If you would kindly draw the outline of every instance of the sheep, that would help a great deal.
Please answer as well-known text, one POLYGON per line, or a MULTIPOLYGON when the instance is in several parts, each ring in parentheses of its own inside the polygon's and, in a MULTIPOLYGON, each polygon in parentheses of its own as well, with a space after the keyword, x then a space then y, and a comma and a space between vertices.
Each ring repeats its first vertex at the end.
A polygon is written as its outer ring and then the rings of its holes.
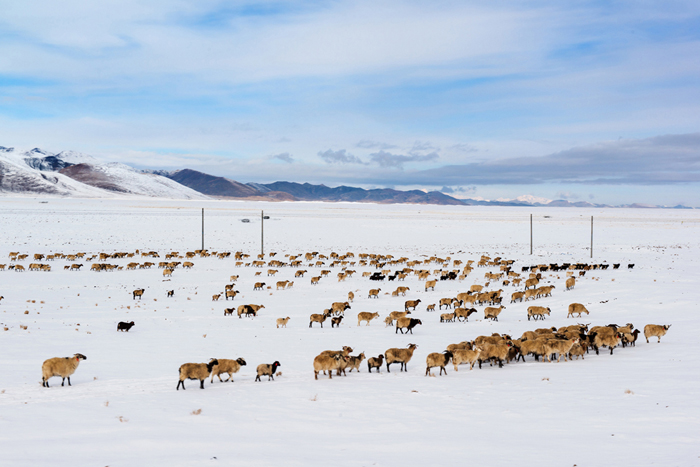
POLYGON ((527 279, 525 283, 525 288, 526 290, 530 288, 531 287, 535 288, 535 287, 539 282, 540 281, 536 278, 530 278, 532 279, 527 279))
POLYGON ((212 301, 218 301, 222 294, 215 294, 213 295, 212 296, 212 301))
MULTIPOLYGON (((163 270, 163 276, 168 276, 168 277, 172 276, 173 269, 168 268, 163 270)), ((109 265, 104 265, 107 266, 109 265)))
POLYGON ((344 314, 344 310, 351 309, 349 302, 335 302, 331 305, 330 309, 331 313, 344 314))
POLYGON ((117 326, 117 331, 128 332, 132 326, 133 327, 135 325, 134 321, 130 321, 132 322, 119 322, 117 326))
POLYGON ((484 344, 483 349, 478 358, 479 366, 480 370, 483 361, 492 359, 497 362, 501 369, 503 366, 503 360, 505 360, 513 344, 510 340, 496 344, 484 344))
POLYGON ((453 353, 457 350, 471 350, 472 348, 472 342, 468 341, 463 341, 457 344, 451 344, 447 346, 446 350, 448 350, 453 353))
POLYGON ((570 290, 574 288, 575 284, 575 278, 573 277, 571 277, 566 280, 566 290, 570 290))
MULTIPOLYGON (((360 365, 365 358, 366 358, 364 352, 362 352, 356 356, 348 356, 345 364, 345 368, 351 373, 354 368, 360 373, 360 365)), ((344 369, 343 372, 344 374, 344 369)))
POLYGON ((278 291, 281 287, 281 289, 285 289, 289 281, 285 280, 286 281, 278 281, 276 284, 276 288, 278 291))
POLYGON ((387 327, 393 325, 394 318, 390 317, 392 316, 387 316, 384 321, 385 323, 385 327, 387 327))
POLYGON ((446 350, 444 353, 440 353, 434 352, 429 354, 426 358, 426 363, 427 367, 425 376, 428 376, 430 373, 430 369, 434 367, 440 367, 439 376, 444 371, 446 376, 447 374, 445 366, 452 360, 453 356, 452 352, 446 350))
POLYGON ((394 311, 389 314, 389 315, 392 319, 393 320, 406 317, 409 313, 410 315, 412 313, 409 311, 394 311))
POLYGON ((321 328, 323 327, 323 323, 330 315, 330 311, 325 309, 323 314, 311 314, 310 317, 310 321, 309 326, 311 329, 313 322, 317 322, 320 324, 321 328))
POLYGON ((232 378, 233 374, 239 371, 241 366, 245 366, 247 365, 246 361, 242 358, 234 359, 216 359, 218 363, 212 368, 211 373, 211 379, 210 384, 213 384, 214 376, 218 376, 220 382, 229 382, 227 381, 235 382, 232 378), (226 381, 222 380, 220 375, 225 373, 229 375, 226 381))
POLYGON ((396 324, 396 334, 400 329, 402 334, 404 333, 403 329, 406 328, 406 332, 410 332, 412 335, 412 329, 418 325, 422 325, 421 320, 412 318, 404 317, 406 318, 401 318, 397 319, 396 324))
POLYGON ((179 367, 179 381, 176 390, 179 390, 181 384, 184 391, 186 389, 184 383, 185 379, 200 380, 200 389, 204 389, 204 382, 210 375, 214 366, 218 364, 218 360, 212 358, 209 363, 185 363, 179 367))
POLYGON ((261 282, 256 282, 254 285, 254 289, 252 290, 263 290, 263 289, 266 284, 267 283, 261 282))
POLYGON ((628 344, 632 346, 636 346, 636 341, 640 333, 639 329, 635 329, 635 330, 629 333, 625 332, 621 333, 623 334, 622 343, 623 347, 626 347, 628 344))
POLYGON ((430 287, 434 292, 434 289, 437 283, 437 280, 429 280, 431 281, 426 281, 425 286, 425 291, 427 292, 430 287))
POLYGON ((303 277, 305 273, 309 272, 306 270, 299 270, 295 272, 295 277, 303 277))
POLYGON ((452 351, 453 355, 453 360, 454 369, 457 373, 459 364, 468 363, 470 366, 470 370, 472 370, 480 355, 483 349, 478 345, 474 350, 468 349, 456 349, 452 351))
POLYGON ((276 320, 276 324, 277 328, 280 328, 280 326, 286 328, 286 326, 288 322, 290 319, 290 317, 285 317, 287 318, 279 318, 276 320))
POLYGON ((435 310, 435 304, 431 304, 426 306, 426 311, 429 312, 434 312, 435 310))
POLYGON ((381 289, 380 288, 378 289, 370 289, 369 291, 368 298, 378 298, 379 292, 380 294, 381 289))
POLYGON ((234 314, 232 313, 237 309, 233 308, 225 308, 224 311, 224 316, 230 315, 234 314))
POLYGON ((476 292, 477 293, 482 291, 483 290, 483 286, 481 285, 475 284, 471 286, 469 292, 474 293, 476 292))
POLYGON ((660 343, 660 338, 665 335, 668 330, 672 325, 659 325, 649 324, 644 327, 644 333, 647 343, 649 343, 649 337, 657 337, 658 339, 657 343, 660 343))
POLYGON ((174 296, 174 290, 170 290, 166 292, 166 297, 168 297, 169 298, 174 296))
POLYGON ((541 338, 529 339, 521 339, 520 346, 520 358, 521 356, 524 362, 525 360, 524 356, 530 354, 534 355, 536 360, 539 360, 539 356, 543 356, 545 351, 546 338, 540 337, 541 338))
POLYGON ((528 315, 528 322, 531 317, 536 320, 538 319, 544 319, 544 315, 550 315, 551 311, 549 307, 534 306, 530 306, 527 311, 528 315))
POLYGON ((511 303, 513 303, 517 301, 522 302, 525 294, 525 292, 513 292, 511 296, 511 303))
POLYGON ((133 291, 133 299, 136 300, 134 299, 138 296, 141 301, 143 295, 145 291, 145 289, 137 289, 133 291))
POLYGON ((407 311, 410 309, 408 308, 413 308, 413 310, 415 310, 417 306, 421 301, 420 299, 418 300, 409 300, 405 302, 405 310, 407 311))
POLYGON ((238 293, 240 293, 239 291, 233 290, 229 290, 225 291, 225 300, 227 300, 230 298, 233 300, 238 293))
POLYGON ((410 290, 410 288, 409 287, 399 286, 401 287, 397 287, 396 291, 397 295, 400 294, 403 296, 405 296, 406 292, 410 290))
POLYGON ((454 312, 455 314, 456 319, 460 321, 464 321, 463 320, 468 322, 468 316, 478 311, 474 308, 466 309, 467 308, 463 308, 459 307, 461 308, 455 308, 454 312))
POLYGON ((339 316, 337 317, 333 317, 331 320, 332 329, 334 327, 339 327, 343 319, 343 316, 339 316))
POLYGON ((573 303, 569 305, 568 310, 567 318, 570 317, 574 318, 573 314, 578 314, 578 317, 581 317, 581 313, 589 314, 589 312, 585 307, 583 304, 577 303, 573 303))
POLYGON ((87 360, 86 356, 77 352, 73 357, 67 357, 63 358, 59 357, 51 358, 44 361, 42 365, 42 386, 48 388, 49 384, 48 379, 54 376, 58 376, 62 377, 62 387, 67 378, 69 386, 71 386, 70 377, 76 370, 81 360, 87 360))
POLYGON ((619 344, 622 337, 621 333, 615 331, 611 334, 603 333, 591 333, 592 338, 592 344, 597 356, 599 353, 599 348, 606 346, 610 349, 610 354, 613 355, 613 349, 619 344))
POLYGON ((585 359, 586 348, 580 344, 582 343, 580 342, 571 347, 571 348, 568 355, 569 359, 569 360, 573 360, 574 355, 578 361, 579 356, 583 359, 585 359))
POLYGON ((451 308, 452 306, 453 301, 459 301, 459 300, 451 298, 441 298, 439 301, 439 309, 443 308, 442 307, 442 306, 446 306, 446 308, 451 308))
POLYGON ((384 356, 385 355, 381 354, 377 357, 372 357, 368 359, 368 372, 371 373, 372 368, 376 368, 378 373, 380 373, 381 366, 383 365, 384 356))
POLYGON ((265 308, 264 305, 246 304, 248 305, 240 305, 237 310, 238 317, 241 318, 243 314, 256 316, 260 309, 265 308))
POLYGON ((333 370, 339 370, 341 360, 347 360, 347 357, 337 353, 331 356, 327 355, 321 354, 315 357, 313 362, 314 370, 314 374, 315 380, 318 380, 318 375, 320 371, 328 371, 329 379, 332 379, 333 370))
POLYGON ((350 302, 354 301, 354 294, 352 291, 348 293, 348 302, 350 302))
POLYGON ((390 372, 390 365, 394 363, 400 363, 400 371, 407 371, 407 363, 410 361, 415 350, 418 346, 415 344, 408 344, 408 347, 405 349, 393 348, 388 349, 385 353, 387 372, 390 372))
POLYGON ((441 314, 440 317, 440 322, 454 322, 456 315, 456 314, 454 311, 453 313, 449 313, 441 314))
POLYGON ((491 319, 494 321, 498 321, 498 317, 501 312, 505 307, 506 306, 502 306, 498 307, 486 307, 484 310, 485 315, 484 319, 491 319))
POLYGON ((359 327, 362 321, 366 321, 366 325, 369 326, 371 320, 379 317, 379 313, 377 312, 372 313, 368 312, 362 312, 358 313, 358 325, 359 327))
POLYGON ((261 381, 260 377, 266 375, 268 376, 268 381, 273 380, 274 382, 274 375, 277 368, 282 365, 277 361, 272 364, 259 364, 256 370, 257 374, 255 381, 261 381))
POLYGON ((558 363, 563 355, 566 363, 567 359, 567 355, 571 350, 572 347, 580 342, 580 338, 574 338, 572 339, 551 339, 546 342, 544 348, 544 358, 551 362, 550 356, 555 353, 559 355, 557 361, 558 363))

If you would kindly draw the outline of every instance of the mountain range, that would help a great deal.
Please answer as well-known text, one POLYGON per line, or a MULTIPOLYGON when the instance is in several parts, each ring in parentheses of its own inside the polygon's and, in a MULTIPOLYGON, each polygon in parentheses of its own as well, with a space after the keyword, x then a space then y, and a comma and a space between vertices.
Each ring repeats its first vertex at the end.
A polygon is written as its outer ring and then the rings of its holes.
MULTIPOLYGON (((0 195, 47 195, 69 197, 104 198, 117 197, 149 197, 179 199, 240 199, 278 201, 292 201, 363 202, 389 204, 399 203, 449 205, 582 207, 614 207, 607 205, 557 200, 544 203, 518 199, 497 201, 454 198, 439 191, 427 192, 419 190, 371 189, 343 186, 333 188, 323 185, 282 181, 267 184, 255 183, 244 183, 190 169, 172 171, 162 170, 141 170, 119 163, 105 163, 91 156, 71 151, 53 153, 37 148, 27 151, 22 151, 0 146, 0 195)), ((633 204, 618 207, 660 208, 665 206, 633 204)), ((682 205, 673 208, 688 208, 682 205)))

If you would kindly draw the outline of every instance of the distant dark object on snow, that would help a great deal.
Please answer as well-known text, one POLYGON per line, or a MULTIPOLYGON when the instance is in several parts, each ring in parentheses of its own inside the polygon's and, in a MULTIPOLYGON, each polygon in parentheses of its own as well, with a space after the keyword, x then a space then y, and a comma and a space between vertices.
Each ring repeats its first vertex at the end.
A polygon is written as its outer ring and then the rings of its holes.
POLYGON ((128 323, 126 322, 119 322, 117 328, 118 331, 124 331, 128 332, 132 326, 133 327, 135 324, 133 321, 128 323))
POLYGON ((245 218, 240 220, 242 221, 240 222, 246 223, 250 223, 250 219, 245 218))

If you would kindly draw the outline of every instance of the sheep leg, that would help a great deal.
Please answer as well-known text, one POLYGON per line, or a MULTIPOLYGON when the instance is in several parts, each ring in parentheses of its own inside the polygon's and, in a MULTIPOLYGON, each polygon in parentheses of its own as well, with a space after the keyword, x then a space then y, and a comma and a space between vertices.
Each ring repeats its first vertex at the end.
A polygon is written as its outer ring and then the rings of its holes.
POLYGON ((202 380, 204 379, 200 380, 200 389, 204 389, 204 380, 202 380))
POLYGON ((180 380, 177 386, 176 391, 177 389, 178 391, 181 384, 184 391, 185 389, 184 381, 180 380))
POLYGON ((314 371, 314 374, 315 380, 318 380, 318 371, 314 371))

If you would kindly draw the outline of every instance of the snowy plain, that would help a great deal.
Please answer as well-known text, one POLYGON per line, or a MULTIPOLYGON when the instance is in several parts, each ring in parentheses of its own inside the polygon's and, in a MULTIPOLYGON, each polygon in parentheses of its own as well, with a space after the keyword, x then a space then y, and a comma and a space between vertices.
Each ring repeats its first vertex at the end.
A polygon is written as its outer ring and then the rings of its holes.
MULTIPOLYGON (((276 252, 276 259, 309 251, 347 253, 379 253, 422 260, 434 255, 465 261, 487 254, 515 260, 514 271, 525 265, 569 262, 622 263, 620 270, 591 271, 570 291, 564 291, 564 272, 546 278, 557 287, 552 295, 533 304, 551 307, 552 315, 544 323, 527 321, 527 303, 507 303, 499 322, 483 321, 483 307, 466 323, 439 323, 439 312, 425 312, 425 305, 467 290, 495 268, 477 268, 465 281, 440 281, 434 291, 425 292, 418 278, 410 275, 404 284, 371 282, 361 273, 375 268, 354 266, 357 273, 345 282, 336 281, 337 267, 315 287, 309 281, 321 268, 302 267, 310 272, 295 280, 293 268, 281 268, 276 277, 254 276, 257 268, 235 267, 235 259, 195 258, 192 270, 177 269, 169 281, 158 268, 91 273, 88 261, 80 272, 64 271, 65 259, 51 262, 52 272, 0 271, 0 457, 2 465, 122 466, 155 465, 485 465, 597 466, 614 464, 680 466, 700 465, 700 346, 698 342, 700 212, 691 210, 532 208, 160 200, 104 199, 0 198, 0 264, 10 264, 8 253, 89 253, 146 250, 187 252, 201 247, 201 208, 205 208, 205 248, 214 251, 260 253, 260 212, 265 210, 265 253, 276 252), (578 323, 607 324, 673 324, 661 343, 640 341, 634 346, 564 363, 520 362, 498 367, 447 369, 448 376, 425 377, 425 356, 454 343, 497 332, 519 337, 525 330, 578 323), (405 373, 393 365, 390 373, 368 374, 366 363, 346 377, 313 379, 312 360, 321 351, 349 345, 370 357, 411 342, 419 345, 405 373), (206 361, 210 358, 245 358, 247 364, 229 383, 207 382, 201 391, 197 381, 186 381, 186 390, 175 391, 181 363, 206 361), (87 355, 65 388, 53 377, 49 389, 41 387, 41 364, 46 358, 69 356, 77 352, 87 355), (308 317, 347 297, 349 290, 357 296, 339 329, 308 327, 308 317), (402 310, 405 299, 422 299, 413 317, 423 320, 412 335, 400 335, 381 321, 390 311, 402 310), (222 309, 246 303, 265 304, 259 316, 253 319, 224 317, 222 309), (277 360, 282 364, 275 382, 254 382, 256 365, 277 360), (212 301, 234 274, 239 276, 235 301, 212 301), (585 319, 566 319, 566 308, 572 302, 584 303, 592 314, 585 319), (361 311, 378 311, 382 317, 358 328, 355 315, 361 311), (136 325, 128 334, 115 331, 117 322, 134 320, 136 325), (286 279, 295 281, 293 289, 276 291, 273 283, 286 279), (385 296, 399 285, 411 287, 406 297, 385 296), (594 253, 590 259, 590 217, 594 216, 594 253), (276 329, 275 319, 291 316, 287 329, 276 329), (273 286, 272 290, 252 291, 258 279, 273 286), (367 299, 368 289, 382 287, 380 299, 367 299), (530 213, 533 217, 534 255, 530 256, 530 213), (132 299, 132 290, 146 288, 142 301, 132 299)), ((107 260, 122 266, 142 258, 107 260)), ((506 298, 517 289, 503 286, 506 298)))

